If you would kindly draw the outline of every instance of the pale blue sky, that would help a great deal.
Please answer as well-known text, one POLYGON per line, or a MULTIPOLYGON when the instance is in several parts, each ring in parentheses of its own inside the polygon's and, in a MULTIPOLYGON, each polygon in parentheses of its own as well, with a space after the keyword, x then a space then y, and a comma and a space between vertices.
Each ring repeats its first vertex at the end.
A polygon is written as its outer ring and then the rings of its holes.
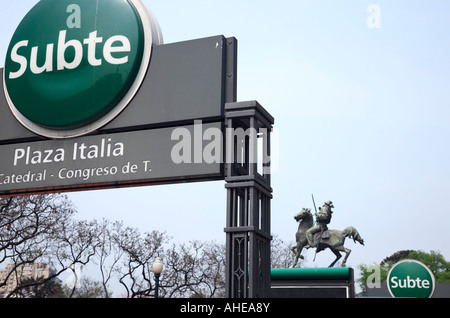
MULTIPOLYGON (((448 149, 450 109, 450 47, 447 33, 450 28, 450 1, 373 0, 271 1, 251 0, 209 1, 143 1, 145 5, 158 17, 166 44, 216 35, 234 36, 239 40, 238 79, 238 101, 257 100, 275 117, 275 127, 279 132, 279 169, 273 176, 272 233, 287 241, 293 241, 297 225, 292 217, 303 207, 312 208, 311 193, 315 195, 317 206, 330 199, 335 205, 331 228, 342 229, 349 225, 355 226, 366 241, 366 246, 355 245, 351 239, 344 244, 353 251, 347 264, 355 267, 359 264, 377 262, 401 249, 438 250, 450 261, 449 231, 450 210, 446 205, 450 190, 450 154, 448 149), (380 7, 381 28, 369 28, 366 22, 371 13, 366 11, 371 3, 380 7)), ((80 218, 110 218, 147 231, 156 230, 165 231, 178 242, 195 239, 225 241, 226 190, 222 181, 190 184, 76 193, 68 195, 78 207, 80 218)), ((0 0, 1 9, 0 67, 4 65, 5 53, 13 32, 24 15, 38 1, 24 0, 0 0)), ((311 266, 327 266, 334 257, 328 250, 317 255, 316 262, 312 264, 313 252, 307 253, 311 266)))

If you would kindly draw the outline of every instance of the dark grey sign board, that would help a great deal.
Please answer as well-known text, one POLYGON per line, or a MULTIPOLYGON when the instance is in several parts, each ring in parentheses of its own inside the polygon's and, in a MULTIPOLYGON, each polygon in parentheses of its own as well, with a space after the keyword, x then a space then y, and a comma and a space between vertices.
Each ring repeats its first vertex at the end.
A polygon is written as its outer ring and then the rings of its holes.
POLYGON ((221 140, 212 141, 203 139, 203 132, 212 130, 218 136, 222 129, 222 122, 190 126, 165 128, 91 136, 65 140, 55 140, 28 142, 0 146, 0 195, 7 195, 81 190, 180 182, 223 179, 223 159, 221 140))
MULTIPOLYGON (((227 92, 235 92, 237 41, 233 38, 226 39, 223 35, 205 38, 162 45, 154 47, 148 71, 145 79, 137 94, 131 102, 118 117, 100 129, 98 133, 106 133, 124 131, 131 131, 166 126, 185 125, 191 123, 195 120, 201 119, 205 122, 219 121, 223 119, 225 102, 234 102, 227 97, 227 92)), ((8 106, 2 89, 0 89, 0 144, 14 143, 20 140, 36 140, 41 138, 24 128, 13 116, 8 106)), ((3 88, 3 69, 0 69, 0 84, 3 88)))
MULTIPOLYGON (((23 127, 12 114, 6 101, 3 89, 0 89, 0 195, 16 195, 130 186, 223 179, 223 134, 224 108, 225 102, 236 102, 236 69, 237 39, 219 36, 162 45, 154 47, 146 77, 138 92, 128 106, 115 118, 92 135, 64 140, 50 140, 35 134, 23 127), (216 140, 213 145, 203 142, 198 130, 204 130, 213 129, 216 137, 220 132, 220 141, 216 140), (174 139, 173 131, 192 132, 192 140, 175 134, 179 139, 174 139), (204 147, 213 152, 204 162, 202 154, 204 147), (192 155, 192 160, 186 160, 186 151, 192 155), (177 150, 182 159, 173 157, 177 150)), ((0 69, 0 84, 3 88, 3 69, 0 69)))

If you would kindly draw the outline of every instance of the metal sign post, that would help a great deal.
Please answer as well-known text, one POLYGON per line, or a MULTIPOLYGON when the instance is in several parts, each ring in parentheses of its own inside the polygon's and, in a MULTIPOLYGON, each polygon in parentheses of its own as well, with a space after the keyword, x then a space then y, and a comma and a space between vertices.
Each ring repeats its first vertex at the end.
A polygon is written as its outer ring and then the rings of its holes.
POLYGON ((234 298, 259 298, 270 297, 270 280, 271 202, 272 194, 270 168, 270 138, 274 118, 256 101, 247 102, 229 103, 225 106, 227 127, 226 152, 227 160, 226 169, 227 209, 226 246, 227 251, 226 272, 226 296, 234 298))

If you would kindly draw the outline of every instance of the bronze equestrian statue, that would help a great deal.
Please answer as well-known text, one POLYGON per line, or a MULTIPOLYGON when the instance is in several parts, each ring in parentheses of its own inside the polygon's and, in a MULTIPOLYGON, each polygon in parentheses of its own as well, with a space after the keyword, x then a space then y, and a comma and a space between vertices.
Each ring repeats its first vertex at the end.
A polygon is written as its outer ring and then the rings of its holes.
POLYGON ((345 238, 350 237, 364 246, 364 241, 354 227, 350 226, 341 231, 335 230, 329 230, 327 226, 330 222, 332 213, 331 209, 333 206, 331 201, 327 201, 322 208, 319 208, 319 212, 316 215, 316 225, 312 224, 314 223, 313 216, 310 209, 304 208, 293 218, 300 223, 296 235, 296 244, 291 249, 295 254, 295 258, 291 268, 296 266, 299 258, 304 259, 301 254, 303 247, 308 248, 315 247, 317 253, 328 248, 336 255, 336 259, 328 266, 332 268, 342 256, 339 252, 345 252, 346 254, 342 262, 342 267, 344 267, 351 251, 350 249, 343 247, 345 238))

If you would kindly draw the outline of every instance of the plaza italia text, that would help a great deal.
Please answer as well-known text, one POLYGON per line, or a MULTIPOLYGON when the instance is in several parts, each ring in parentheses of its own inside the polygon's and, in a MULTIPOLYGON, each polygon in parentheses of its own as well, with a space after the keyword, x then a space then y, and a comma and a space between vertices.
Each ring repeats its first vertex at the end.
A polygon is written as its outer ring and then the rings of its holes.
POLYGON ((116 142, 109 138, 102 138, 98 143, 74 142, 72 149, 68 151, 64 148, 56 148, 42 149, 39 147, 34 148, 31 146, 15 148, 13 158, 13 166, 35 166, 41 168, 36 171, 29 170, 23 173, 4 174, 0 172, 0 185, 13 184, 44 181, 48 178, 52 178, 56 177, 61 180, 72 179, 79 179, 86 181, 93 177, 106 177, 118 174, 133 174, 143 169, 146 172, 151 172, 150 164, 150 160, 143 160, 139 163, 127 162, 118 166, 111 165, 107 166, 99 166, 81 169, 74 169, 67 167, 63 167, 53 174, 49 173, 46 165, 61 163, 68 161, 72 161, 87 160, 114 157, 122 157, 125 153, 125 144, 122 142, 116 142))
MULTIPOLYGON (((121 142, 113 142, 111 138, 102 138, 99 144, 90 144, 75 142, 73 146, 71 157, 73 161, 79 160, 94 159, 109 157, 116 157, 124 155, 124 144, 121 142)), ((19 164, 32 165, 46 163, 63 162, 66 158, 66 152, 64 148, 50 149, 45 149, 43 150, 39 149, 33 150, 30 146, 22 148, 15 148, 13 163, 15 167, 19 164)))

